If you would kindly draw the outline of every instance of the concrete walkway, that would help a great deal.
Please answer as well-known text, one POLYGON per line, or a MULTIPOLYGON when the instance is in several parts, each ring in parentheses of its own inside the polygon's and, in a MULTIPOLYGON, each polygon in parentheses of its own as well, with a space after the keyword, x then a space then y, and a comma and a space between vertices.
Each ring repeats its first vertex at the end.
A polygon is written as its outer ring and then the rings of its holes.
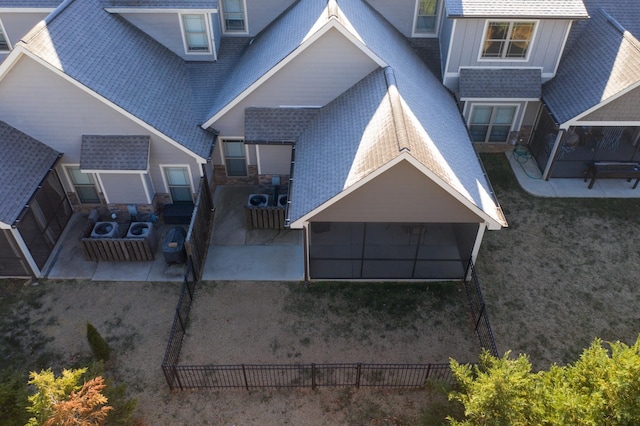
POLYGON ((506 156, 521 187, 526 191, 534 196, 547 197, 582 198, 633 198, 640 197, 640 189, 632 189, 634 181, 628 182, 623 179, 600 179, 596 181, 592 189, 588 189, 588 182, 584 182, 582 178, 556 178, 545 181, 541 179, 542 174, 534 158, 528 153, 521 153, 507 152, 506 156))

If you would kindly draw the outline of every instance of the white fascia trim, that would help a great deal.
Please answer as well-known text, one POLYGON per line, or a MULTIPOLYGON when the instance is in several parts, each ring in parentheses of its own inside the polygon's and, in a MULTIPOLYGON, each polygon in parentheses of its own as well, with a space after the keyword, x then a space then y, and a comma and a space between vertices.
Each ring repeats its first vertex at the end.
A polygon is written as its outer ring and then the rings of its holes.
MULTIPOLYGON (((206 163, 206 159, 196 154, 145 122, 127 111, 121 107, 115 104, 96 92, 90 89, 84 85, 29 51, 19 45, 13 51, 19 50, 25 55, 37 62, 83 91, 141 126, 151 133, 178 149, 192 157, 199 163, 203 164, 206 163)), ((3 70, 5 63, 0 66, 0 82, 8 70, 3 70)), ((11 64, 6 64, 8 69, 18 59, 13 59, 11 64)), ((7 62, 11 57, 11 55, 4 61, 7 62)))
POLYGON ((503 226, 497 220, 493 218, 457 191, 408 153, 404 152, 389 162, 338 194, 291 224, 289 228, 299 229, 314 216, 321 212, 363 186, 372 180, 398 164, 402 161, 406 160, 417 169, 479 217, 484 220, 490 230, 500 230, 503 226))
POLYGON ((317 40, 331 29, 335 28, 352 42, 381 67, 386 67, 387 65, 383 60, 376 55, 360 40, 335 19, 332 19, 314 34, 302 42, 298 47, 251 85, 204 123, 200 126, 206 130, 248 96, 302 53, 317 40))
POLYGON ((42 271, 38 267, 34 259, 22 237, 18 229, 12 227, 11 232, 25 259, 29 265, 35 276, 39 278, 42 277, 42 271))
POLYGON ((640 126, 640 121, 576 121, 572 120, 562 124, 561 128, 565 128, 567 129, 572 126, 590 126, 613 127, 621 127, 626 126, 633 127, 640 126))
POLYGON ((0 229, 11 229, 11 225, 5 223, 0 221, 0 229))
POLYGON ((481 98, 465 97, 460 99, 461 101, 470 102, 475 102, 473 103, 480 102, 486 103, 499 102, 523 102, 536 101, 540 101, 540 98, 481 98))
POLYGON ((119 8, 105 8, 104 10, 110 13, 114 14, 137 13, 145 14, 146 13, 166 13, 170 14, 181 13, 203 14, 208 13, 217 13, 218 9, 216 8, 196 9, 174 8, 138 8, 134 7, 128 8, 119 8))
MULTIPOLYGON (((561 127, 567 125, 567 127, 578 122, 581 118, 587 116, 593 112, 614 101, 626 94, 639 87, 640 87, 640 81, 638 81, 626 88, 620 91, 614 95, 603 101, 586 110, 565 123, 563 123, 561 127)), ((622 121, 618 123, 623 123, 622 121)))
POLYGON ((0 7, 0 13, 49 13, 53 12, 56 8, 38 8, 18 7, 0 7))

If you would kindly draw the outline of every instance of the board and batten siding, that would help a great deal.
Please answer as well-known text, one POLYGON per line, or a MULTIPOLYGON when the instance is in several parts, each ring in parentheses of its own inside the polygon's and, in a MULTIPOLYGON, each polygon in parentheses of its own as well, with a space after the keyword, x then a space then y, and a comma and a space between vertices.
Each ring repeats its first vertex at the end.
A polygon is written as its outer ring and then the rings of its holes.
POLYGON ((127 204, 144 204, 149 202, 145 192, 141 175, 132 173, 123 174, 109 173, 100 173, 99 176, 102 184, 104 192, 108 195, 110 203, 127 204))
POLYGON ((405 160, 401 162, 370 181, 311 218, 311 222, 402 222, 433 223, 481 223, 483 220, 409 163, 405 160))
MULTIPOLYGON (((150 172, 153 185, 157 192, 164 192, 164 184, 159 164, 188 164, 194 177, 201 176, 201 167, 193 157, 151 133, 146 129, 102 102, 27 57, 22 57, 7 76, 0 83, 0 117, 7 123, 64 154, 59 164, 79 164, 82 135, 150 135, 150 172)), ((67 180, 63 178, 66 190, 70 190, 67 180)), ((131 178, 140 181, 139 175, 132 175, 131 178)))
POLYGON ((393 1, 383 0, 369 0, 368 3, 383 16, 397 29, 406 37, 412 37, 415 14, 417 5, 417 0, 397 0, 393 1))
MULTIPOLYGON (((178 56, 185 60, 194 61, 210 61, 214 60, 213 50, 208 54, 186 54, 180 21, 180 15, 177 13, 122 13, 121 16, 160 43, 169 49, 178 56)), ((217 15, 211 17, 212 20, 218 20, 217 15)))
POLYGON ((604 105, 591 113, 580 119, 580 121, 593 122, 602 121, 606 122, 625 121, 640 122, 640 88, 635 88, 629 92, 610 102, 604 105))
MULTIPOLYGON (((271 0, 267 1, 263 0, 246 0, 246 2, 249 36, 255 36, 267 26, 296 1, 294 0, 271 0)), ((219 5, 223 0, 219 0, 219 5)), ((233 33, 228 34, 233 36, 233 33)), ((246 36, 246 34, 241 35, 246 36)))
POLYGON ((490 68, 541 68, 543 83, 555 75, 557 65, 571 21, 567 20, 538 20, 537 26, 528 60, 524 61, 516 61, 500 60, 494 61, 478 60, 484 37, 485 19, 457 19, 452 36, 451 43, 447 59, 447 67, 445 71, 445 85, 452 90, 457 91, 458 87, 458 76, 461 67, 490 68))
POLYGON ((268 107, 275 108, 283 106, 315 107, 326 105, 378 67, 376 63, 335 29, 331 29, 299 55, 275 74, 218 120, 211 126, 220 132, 220 138, 224 139, 225 135, 234 136, 244 135, 244 110, 249 107, 268 107))
POLYGON ((257 153, 259 174, 288 175, 290 172, 292 147, 289 145, 257 145, 256 148, 257 153))

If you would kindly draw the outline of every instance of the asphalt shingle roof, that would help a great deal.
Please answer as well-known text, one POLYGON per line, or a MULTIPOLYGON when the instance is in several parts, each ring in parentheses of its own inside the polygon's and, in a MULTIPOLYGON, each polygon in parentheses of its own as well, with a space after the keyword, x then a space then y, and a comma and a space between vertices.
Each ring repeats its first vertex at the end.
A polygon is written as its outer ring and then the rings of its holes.
POLYGON ((555 78, 543 86, 543 99, 552 114, 559 123, 564 123, 636 83, 640 80, 640 43, 604 11, 600 10, 593 14, 592 18, 584 24, 579 34, 573 41, 570 48, 561 61, 555 78))
POLYGON ((111 7, 150 8, 191 9, 212 9, 217 8, 218 2, 217 0, 102 0, 103 7, 111 7))
POLYGON ((459 89, 461 98, 508 98, 539 99, 541 95, 541 71, 538 69, 492 69, 462 68, 460 72, 459 89))
POLYGON ((54 8, 61 4, 63 0, 2 0, 0 3, 0 8, 9 8, 13 7, 20 8, 54 8))
POLYGON ((53 167, 60 154, 46 145, 5 123, 0 121, 0 164, 0 214, 0 222, 11 225, 17 218, 51 168, 53 167))
POLYGON ((445 0, 445 6, 448 17, 456 18, 461 17, 467 18, 486 17, 502 18, 511 17, 567 18, 578 19, 584 19, 588 17, 587 11, 582 0, 466 0, 445 0))
POLYGON ((57 9, 43 22, 37 25, 19 44, 54 67, 145 122, 197 155, 206 158, 209 154, 213 141, 213 136, 199 127, 200 122, 194 103, 187 65, 183 60, 119 16, 110 14, 100 7, 100 0, 74 0, 57 9), (91 37, 79 37, 78 34, 91 34, 91 37))
POLYGON ((149 163, 150 136, 113 136, 91 135, 83 135, 82 138, 80 158, 80 170, 130 171, 147 171, 149 163))
POLYGON ((359 181, 402 153, 408 153, 432 172, 454 191, 477 206, 497 222, 507 225, 485 176, 459 112, 452 96, 434 76, 411 48, 406 39, 382 17, 362 0, 339 1, 337 14, 340 21, 349 23, 347 28, 389 66, 383 70, 375 71, 324 108, 318 117, 300 137, 296 146, 296 166, 291 201, 290 220, 295 221, 359 181))
POLYGON ((245 143, 295 142, 319 112, 319 108, 247 108, 245 111, 245 143))

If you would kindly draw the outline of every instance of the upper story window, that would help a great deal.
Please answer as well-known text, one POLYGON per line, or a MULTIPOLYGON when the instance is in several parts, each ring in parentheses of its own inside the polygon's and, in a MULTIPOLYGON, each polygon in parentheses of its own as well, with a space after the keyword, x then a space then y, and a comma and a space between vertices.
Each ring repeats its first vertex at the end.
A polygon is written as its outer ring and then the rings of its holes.
POLYGON ((439 0, 417 0, 417 5, 414 29, 414 34, 417 35, 434 34, 437 29, 437 19, 439 3, 439 0))
POLYGON ((515 22, 491 21, 487 24, 481 56, 482 59, 526 59, 528 54, 535 30, 535 22, 515 22))
POLYGON ((247 33, 247 28, 245 10, 245 0, 222 0, 222 16, 224 28, 224 31, 228 33, 232 32, 239 33, 247 33))
POLYGON ((207 22, 206 15, 202 14, 182 14, 181 18, 185 47, 187 53, 210 53, 209 38, 210 40, 207 22))
POLYGON ((11 48, 10 44, 3 26, 2 22, 0 20, 0 51, 9 51, 11 48))

